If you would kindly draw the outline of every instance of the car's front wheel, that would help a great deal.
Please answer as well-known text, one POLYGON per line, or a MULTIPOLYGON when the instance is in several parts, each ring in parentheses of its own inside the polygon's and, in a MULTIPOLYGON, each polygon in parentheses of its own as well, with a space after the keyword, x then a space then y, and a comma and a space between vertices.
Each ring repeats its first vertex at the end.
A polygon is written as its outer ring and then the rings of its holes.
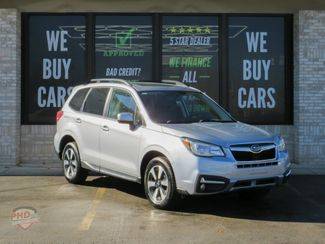
POLYGON ((87 170, 81 167, 81 163, 79 153, 77 146, 75 142, 70 142, 65 145, 65 146, 63 150, 62 157, 64 174, 66 179, 71 183, 76 184, 80 184, 84 183, 87 177, 87 170))
POLYGON ((146 168, 144 182, 145 192, 148 199, 153 206, 160 209, 170 209, 176 206, 179 200, 179 195, 176 188, 176 182, 173 173, 172 169, 166 157, 159 156, 152 159, 148 164, 146 168))

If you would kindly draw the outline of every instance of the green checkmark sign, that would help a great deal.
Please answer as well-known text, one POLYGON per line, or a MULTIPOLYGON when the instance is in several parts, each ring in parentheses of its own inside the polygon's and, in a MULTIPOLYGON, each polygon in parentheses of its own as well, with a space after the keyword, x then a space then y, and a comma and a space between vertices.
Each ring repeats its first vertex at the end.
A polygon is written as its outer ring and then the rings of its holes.
POLYGON ((131 45, 131 38, 132 34, 135 30, 135 28, 132 28, 127 31, 125 32, 116 33, 116 47, 122 47, 126 45, 131 45))

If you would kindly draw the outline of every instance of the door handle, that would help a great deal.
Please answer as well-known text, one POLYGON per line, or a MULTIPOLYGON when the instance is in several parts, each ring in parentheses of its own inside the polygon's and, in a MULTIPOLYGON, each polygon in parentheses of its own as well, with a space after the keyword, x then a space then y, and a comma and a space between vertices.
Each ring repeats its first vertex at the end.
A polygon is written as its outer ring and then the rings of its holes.
POLYGON ((80 118, 76 118, 75 121, 77 123, 81 123, 81 119, 80 118))
POLYGON ((100 127, 102 128, 101 129, 104 131, 109 131, 109 127, 105 125, 100 127))

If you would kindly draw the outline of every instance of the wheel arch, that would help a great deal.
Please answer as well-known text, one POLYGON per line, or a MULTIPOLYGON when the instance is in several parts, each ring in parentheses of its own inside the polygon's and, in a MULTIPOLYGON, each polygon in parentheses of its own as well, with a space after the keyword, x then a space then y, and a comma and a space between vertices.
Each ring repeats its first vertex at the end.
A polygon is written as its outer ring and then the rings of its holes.
POLYGON ((72 142, 76 142, 76 140, 74 136, 70 134, 67 134, 63 136, 60 141, 59 148, 59 158, 62 159, 62 153, 64 148, 67 143, 72 142))
POLYGON ((149 148, 143 153, 143 156, 141 157, 140 168, 140 173, 141 183, 143 183, 144 175, 146 167, 150 161, 152 159, 158 156, 166 157, 169 163, 176 181, 172 160, 168 152, 162 148, 158 146, 154 146, 149 148))

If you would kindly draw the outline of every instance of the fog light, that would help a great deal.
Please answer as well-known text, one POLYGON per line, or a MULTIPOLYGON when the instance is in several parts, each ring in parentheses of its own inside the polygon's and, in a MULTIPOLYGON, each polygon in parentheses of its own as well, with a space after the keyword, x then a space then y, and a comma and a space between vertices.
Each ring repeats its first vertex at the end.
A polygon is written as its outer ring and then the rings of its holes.
POLYGON ((200 190, 203 191, 205 190, 205 184, 201 184, 200 186, 200 190))
POLYGON ((203 194, 210 193, 215 193, 219 192, 223 190, 227 187, 229 183, 229 179, 219 176, 205 175, 201 175, 200 177, 199 175, 198 181, 196 185, 195 190, 198 193, 205 193, 203 194))

